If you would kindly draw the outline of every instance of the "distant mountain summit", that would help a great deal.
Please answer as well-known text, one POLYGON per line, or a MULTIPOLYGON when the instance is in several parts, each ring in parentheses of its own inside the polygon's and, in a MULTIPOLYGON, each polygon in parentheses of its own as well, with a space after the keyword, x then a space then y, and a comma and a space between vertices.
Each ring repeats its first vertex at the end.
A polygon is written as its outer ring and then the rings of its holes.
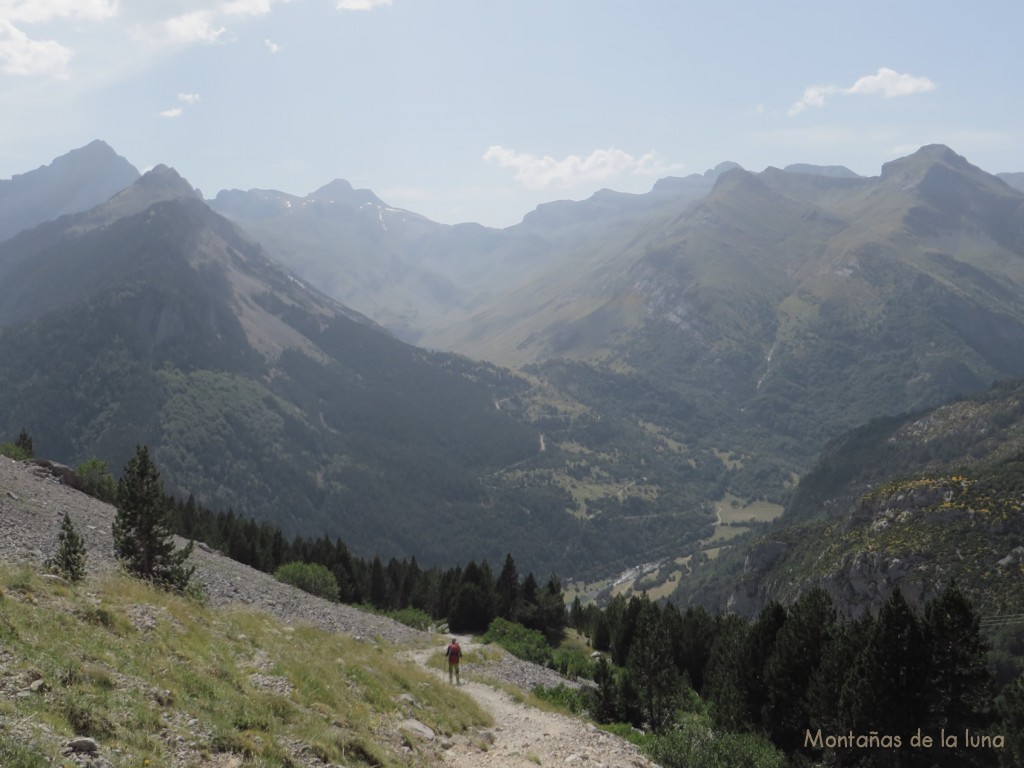
POLYGON ((308 197, 311 199, 344 205, 361 207, 366 206, 381 206, 388 207, 373 192, 367 189, 354 189, 348 181, 341 179, 336 179, 311 193, 308 197))
POLYGON ((837 178, 861 178, 859 175, 844 166, 838 165, 834 165, 824 166, 800 163, 787 165, 783 170, 792 173, 799 173, 832 177, 837 178))
POLYGON ((145 173, 130 186, 121 191, 91 213, 90 220, 100 223, 143 211, 155 203, 179 199, 202 200, 200 193, 195 189, 173 168, 160 164, 145 173))
POLYGON ((540 231, 549 236, 558 236, 567 231, 579 235, 576 229, 579 225, 588 223, 607 224, 611 221, 620 220, 656 212, 668 208, 676 208, 699 199, 709 192, 722 174, 742 166, 733 162, 723 162, 702 174, 693 174, 683 177, 666 177, 658 180, 649 192, 639 194, 623 193, 608 189, 600 190, 587 199, 580 201, 561 200, 542 204, 525 216, 521 224, 510 228, 514 230, 540 231))
POLYGON ((140 175, 138 170, 103 141, 97 140, 57 158, 50 164, 0 182, 0 242, 23 230, 68 214, 77 213, 91 208, 103 202, 138 179, 140 175))
POLYGON ((274 190, 222 190, 208 205, 252 234, 276 259, 336 299, 363 312, 408 341, 416 341, 417 332, 410 330, 437 311, 437 307, 460 295, 461 289, 451 278, 452 272, 442 267, 429 255, 418 260, 413 255, 443 253, 450 257, 459 247, 449 240, 453 232, 466 230, 434 222, 418 214, 388 205, 370 190, 353 188, 349 182, 339 178, 302 197, 274 190))

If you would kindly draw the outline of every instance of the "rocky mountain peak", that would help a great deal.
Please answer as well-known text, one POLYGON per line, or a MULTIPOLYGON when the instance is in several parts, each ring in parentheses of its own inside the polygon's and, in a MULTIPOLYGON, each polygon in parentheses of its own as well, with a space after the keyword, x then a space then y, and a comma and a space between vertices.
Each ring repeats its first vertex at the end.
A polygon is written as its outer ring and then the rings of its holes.
POLYGON ((858 174, 841 165, 831 165, 825 166, 803 163, 798 163, 785 166, 784 171, 790 173, 795 173, 824 176, 832 178, 861 178, 858 174))
POLYGON ((172 199, 180 197, 193 198, 201 198, 199 194, 175 169, 163 164, 159 164, 143 175, 135 184, 135 188, 164 196, 168 199, 172 199))
POLYGON ((730 161, 724 161, 709 169, 702 174, 691 174, 685 177, 679 177, 673 176, 661 178, 655 182, 652 191, 656 193, 671 193, 692 188, 694 185, 717 180, 722 174, 734 169, 743 169, 738 163, 730 161))
POLYGON ((355 189, 348 181, 341 179, 335 179, 307 196, 311 199, 324 202, 335 203, 353 206, 358 206, 366 204, 383 205, 382 201, 371 191, 367 189, 355 189))
POLYGON ((83 147, 74 149, 55 159, 49 164, 0 182, 0 241, 21 231, 62 216, 87 210, 103 202, 138 179, 139 171, 103 141, 96 140, 83 147))
POLYGON ((133 184, 120 192, 103 205, 88 214, 88 219, 81 225, 86 229, 94 225, 107 223, 121 217, 141 212, 156 203, 180 199, 202 200, 201 194, 195 189, 173 168, 160 164, 145 173, 133 184))
POLYGON ((938 144, 923 146, 915 153, 886 163, 882 166, 881 175, 882 180, 893 181, 913 182, 918 180, 931 168, 936 165, 941 165, 949 169, 962 173, 983 173, 980 169, 970 164, 964 157, 957 154, 947 146, 938 144))

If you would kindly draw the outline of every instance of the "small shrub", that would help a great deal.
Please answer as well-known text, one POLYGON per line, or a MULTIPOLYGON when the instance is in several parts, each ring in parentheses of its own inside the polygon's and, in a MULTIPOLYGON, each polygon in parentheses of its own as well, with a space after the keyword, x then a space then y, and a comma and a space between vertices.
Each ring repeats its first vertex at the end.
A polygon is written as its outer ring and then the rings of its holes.
POLYGON ((101 627, 108 629, 114 629, 117 622, 115 616, 106 607, 87 605, 76 611, 76 613, 82 620, 91 625, 101 627))
POLYGON ((240 755, 244 757, 252 757, 262 752, 262 742, 257 735, 250 732, 243 732, 225 731, 214 735, 210 741, 210 748, 217 753, 230 753, 240 755))
POLYGON ((109 472, 107 463, 95 457, 92 457, 78 466, 75 471, 82 490, 93 497, 111 504, 116 503, 117 482, 109 472))
POLYGON ((275 578, 281 582, 289 584, 309 593, 333 601, 337 601, 339 596, 339 589, 337 580, 333 573, 323 565, 303 562, 292 562, 280 566, 274 573, 275 578))
POLYGON ((0 443, 0 454, 16 461, 22 461, 33 457, 13 443, 8 441, 9 442, 0 443))
POLYGON ((60 711, 76 735, 92 737, 100 740, 112 737, 115 732, 115 726, 105 713, 105 708, 97 701, 93 697, 72 695, 65 696, 59 707, 60 711))
POLYGON ((556 705, 576 715, 584 714, 592 709, 593 701, 593 695, 588 696, 588 692, 581 689, 572 688, 563 684, 552 687, 537 686, 531 692, 539 699, 556 705))
POLYGON ((578 648, 561 648, 553 651, 553 658, 554 668, 562 675, 574 680, 582 677, 590 680, 594 680, 594 663, 585 650, 578 648))
POLYGON ((600 729, 613 734, 637 746, 642 746, 652 737, 628 723, 615 722, 599 725, 600 729))
POLYGON ((759 735, 748 733, 739 734, 712 730, 709 721, 699 718, 680 723, 676 730, 647 737, 642 746, 643 751, 651 758, 665 768, 784 768, 787 763, 785 757, 767 740, 759 735))
POLYGON ((406 608, 396 611, 387 612, 385 615, 407 626, 423 631, 428 631, 433 627, 434 622, 431 616, 422 610, 413 608, 406 608))
POLYGON ((501 618, 495 618, 482 638, 485 643, 496 643, 515 656, 524 660, 550 667, 554 667, 553 651, 540 631, 529 629, 519 624, 514 623, 501 618))

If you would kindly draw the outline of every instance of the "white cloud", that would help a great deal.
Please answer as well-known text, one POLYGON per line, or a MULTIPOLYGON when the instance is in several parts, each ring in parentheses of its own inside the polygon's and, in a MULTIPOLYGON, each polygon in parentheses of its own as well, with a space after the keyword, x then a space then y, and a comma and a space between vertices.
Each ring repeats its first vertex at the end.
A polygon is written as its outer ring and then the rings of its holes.
POLYGON ((515 179, 530 189, 541 189, 552 186, 568 187, 587 182, 604 181, 625 173, 648 175, 666 174, 680 166, 663 164, 652 151, 639 157, 614 148, 595 150, 585 157, 571 155, 561 160, 548 156, 540 156, 519 152, 499 146, 491 146, 483 156, 483 160, 495 162, 502 167, 515 168, 515 179))
POLYGON ((227 24, 241 22, 248 18, 264 16, 272 13, 276 5, 286 4, 294 0, 228 0, 221 2, 203 0, 202 7, 159 22, 138 24, 131 29, 131 34, 138 40, 151 44, 187 45, 192 44, 211 44, 227 42, 233 39, 227 24))
POLYGON ((0 20, 34 23, 46 22, 58 18, 77 18, 87 20, 101 20, 116 17, 118 12, 117 0, 0 0, 0 20))
POLYGON ((850 94, 869 95, 880 94, 888 98, 926 92, 936 89, 936 85, 929 79, 925 77, 916 77, 906 74, 901 74, 882 66, 875 75, 865 76, 857 80, 845 93, 850 94))
POLYGON ((3 74, 29 76, 34 75, 51 75, 57 77, 65 77, 68 64, 73 55, 73 51, 54 40, 32 40, 24 33, 4 18, 0 18, 0 70, 3 74))
POLYGON ((174 43, 215 43, 227 32, 226 28, 222 26, 215 26, 215 14, 208 10, 200 10, 174 17, 163 22, 162 29, 162 36, 166 41, 174 43))
POLYGON ((270 52, 272 54, 276 54, 281 51, 281 46, 280 46, 269 39, 265 39, 264 44, 270 52))
POLYGON ((367 11, 379 6, 390 6, 393 0, 338 0, 336 7, 339 10, 346 10, 367 11))
POLYGON ((859 78, 852 86, 845 88, 836 85, 812 86, 806 88, 802 97, 790 107, 788 114, 792 116, 798 114, 809 107, 823 107, 827 97, 834 95, 880 95, 889 98, 927 92, 936 89, 935 83, 926 77, 917 77, 900 73, 882 66, 875 74, 859 78))
POLYGON ((224 5, 222 9, 225 14, 230 15, 239 15, 258 16, 265 15, 271 12, 271 0, 232 0, 224 5))
POLYGON ((117 16, 117 0, 0 0, 0 73, 12 75, 50 75, 56 77, 67 77, 66 68, 73 55, 73 50, 55 40, 34 40, 13 23, 29 24, 44 23, 57 19, 72 18, 83 20, 103 20, 117 16))
MULTIPOLYGON (((177 94, 177 100, 188 106, 191 106, 199 102, 201 98, 199 94, 182 92, 177 94)), ((158 115, 163 118, 170 119, 181 117, 184 112, 184 108, 180 106, 176 106, 159 112, 158 115)))

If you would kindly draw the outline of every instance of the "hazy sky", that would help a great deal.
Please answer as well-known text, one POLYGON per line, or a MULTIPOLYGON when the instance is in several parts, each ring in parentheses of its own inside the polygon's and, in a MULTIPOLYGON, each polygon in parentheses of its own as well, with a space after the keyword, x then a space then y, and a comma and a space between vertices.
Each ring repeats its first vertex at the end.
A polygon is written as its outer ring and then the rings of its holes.
POLYGON ((1024 171, 1024 3, 1017 1, 838 2, 833 0, 672 1, 538 0, 0 0, 0 179, 28 171, 94 139, 101 138, 140 169, 166 162, 211 198, 222 188, 272 188, 303 196, 337 177, 371 189, 387 202, 447 223, 470 221, 507 227, 543 201, 586 198, 599 188, 644 193, 661 176, 700 173, 727 159, 754 171, 797 162, 844 165, 863 175, 878 175, 882 163, 930 143, 944 143, 989 172, 1024 171))

